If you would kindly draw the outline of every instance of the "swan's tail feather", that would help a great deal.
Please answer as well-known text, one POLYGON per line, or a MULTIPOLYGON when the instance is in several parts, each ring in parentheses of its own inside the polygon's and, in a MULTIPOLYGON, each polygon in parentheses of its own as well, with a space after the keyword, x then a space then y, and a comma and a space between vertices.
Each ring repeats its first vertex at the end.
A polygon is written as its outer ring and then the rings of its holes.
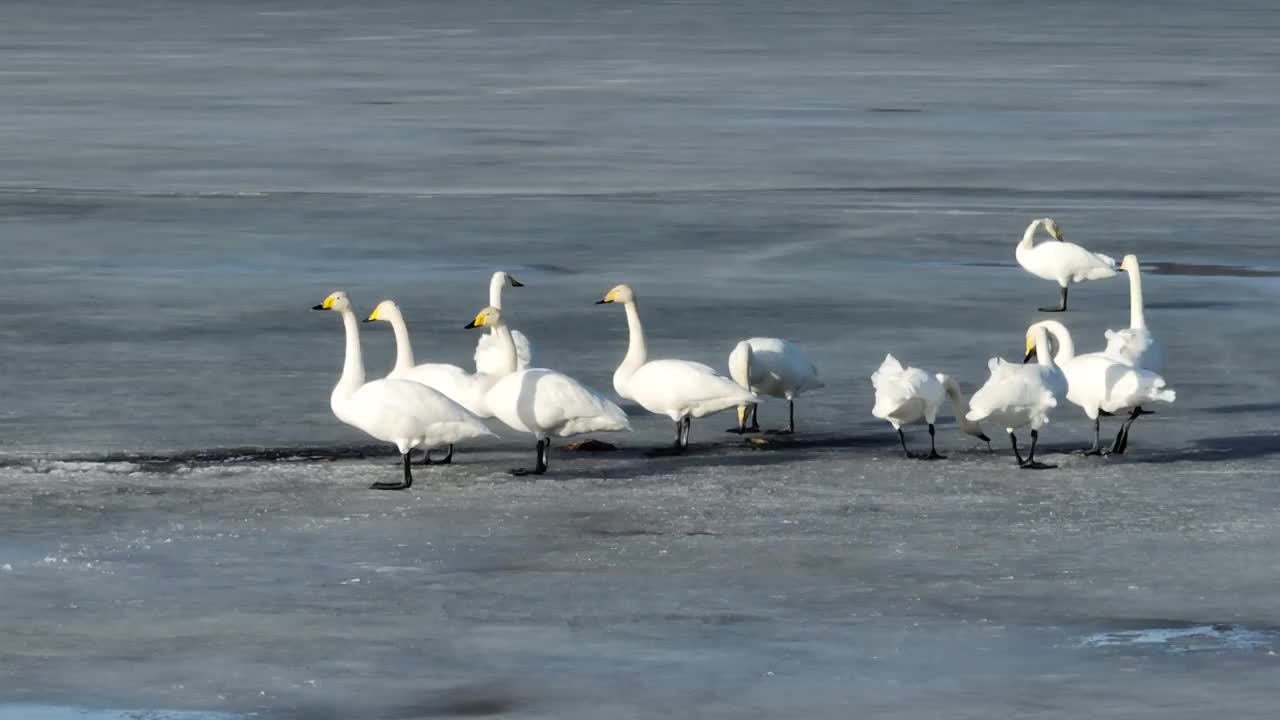
POLYGON ((891 374, 904 372, 904 368, 898 360, 891 353, 886 355, 879 368, 872 376, 873 383, 877 375, 884 374, 891 374))

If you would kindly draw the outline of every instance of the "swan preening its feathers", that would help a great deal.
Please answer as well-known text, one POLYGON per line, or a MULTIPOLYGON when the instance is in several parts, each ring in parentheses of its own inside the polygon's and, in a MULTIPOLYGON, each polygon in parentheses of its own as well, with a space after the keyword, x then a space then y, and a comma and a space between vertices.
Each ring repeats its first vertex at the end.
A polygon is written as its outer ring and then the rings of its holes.
POLYGON ((923 418, 928 426, 931 446, 930 453, 922 459, 946 459, 937 452, 934 439, 936 416, 945 396, 951 400, 956 419, 962 431, 989 444, 990 440, 978 423, 967 418, 970 407, 969 402, 955 380, 944 374, 931 375, 918 368, 903 366, 892 354, 888 354, 877 371, 870 376, 875 390, 875 404, 872 411, 872 416, 888 421, 896 431, 906 457, 912 457, 906 446, 905 437, 901 427, 923 418))
MULTIPOLYGON (((529 340, 506 324, 501 308, 502 289, 523 285, 505 271, 491 276, 490 303, 465 327, 484 329, 475 352, 476 372, 443 363, 417 364, 403 313, 394 301, 383 300, 365 322, 383 321, 392 326, 396 342, 396 363, 386 379, 366 381, 357 321, 346 294, 336 291, 314 309, 339 312, 346 332, 346 357, 342 374, 331 395, 331 408, 339 420, 397 447, 405 462, 402 482, 373 484, 378 489, 403 489, 411 486, 410 450, 433 448, 448 445, 448 454, 440 462, 450 462, 455 442, 492 434, 480 419, 492 416, 514 430, 532 434, 536 441, 535 464, 514 474, 546 473, 551 437, 632 429, 626 414, 615 403, 561 372, 532 367, 529 340)), ((1093 445, 1086 454, 1100 455, 1100 417, 1128 411, 1110 453, 1124 453, 1132 424, 1148 404, 1177 399, 1162 377, 1163 349, 1146 325, 1140 267, 1136 256, 1127 254, 1117 268, 1129 274, 1130 327, 1106 331, 1106 350, 1077 355, 1071 334, 1061 322, 1046 320, 1028 326, 1022 364, 991 357, 988 380, 968 399, 953 378, 904 365, 889 353, 871 378, 876 395, 872 415, 890 423, 909 457, 903 426, 923 419, 931 439, 927 459, 942 459, 936 448, 936 420, 945 398, 950 400, 960 431, 991 444, 981 424, 1006 428, 1019 468, 1051 468, 1035 459, 1040 430, 1049 422, 1050 413, 1066 400, 1081 408, 1093 424, 1093 445), (1020 452, 1016 431, 1030 427, 1031 445, 1025 460, 1020 452)), ((627 351, 613 375, 614 392, 675 423, 674 451, 688 449, 691 420, 738 407, 738 422, 732 433, 759 432, 758 404, 763 396, 783 398, 788 404, 787 433, 795 432, 794 405, 798 395, 823 387, 815 364, 799 346, 781 338, 755 337, 738 342, 728 357, 729 378, 702 363, 678 359, 650 359, 634 290, 626 284, 612 288, 597 304, 623 304, 629 335, 627 351)), ((1058 282, 1062 290, 1060 307, 1040 310, 1064 311, 1070 283, 1115 276, 1117 265, 1111 258, 1067 242, 1056 221, 1043 217, 1030 223, 1016 251, 1018 262, 1032 274, 1058 282), (1035 234, 1042 226, 1053 239, 1036 245, 1035 234)))
POLYGON ((666 415, 675 423, 674 451, 683 451, 688 445, 691 420, 722 411, 740 405, 758 402, 758 396, 732 380, 717 374, 711 367, 701 363, 676 359, 649 360, 646 342, 633 289, 626 285, 619 285, 608 292, 597 304, 619 303, 624 305, 629 331, 628 351, 613 376, 613 385, 618 395, 636 402, 651 413, 666 415))
POLYGON ((331 294, 312 309, 338 312, 343 317, 346 339, 345 360, 342 373, 331 395, 331 408, 337 418, 377 439, 395 444, 403 459, 403 480, 399 483, 379 482, 372 485, 373 489, 407 489, 413 483, 408 454, 414 449, 448 445, 467 439, 493 435, 478 417, 440 392, 417 382, 399 379, 366 380, 357 320, 346 294, 340 291, 331 294))
POLYGON ((1042 218, 1031 221, 1015 251, 1015 256, 1019 264, 1030 273, 1043 279, 1056 281, 1060 287, 1060 303, 1058 307, 1041 307, 1042 312, 1062 312, 1067 310, 1068 284, 1112 277, 1116 274, 1116 263, 1111 257, 1089 251, 1078 245, 1067 241, 1056 221, 1051 218, 1042 218), (1050 235, 1051 241, 1035 244, 1036 231, 1043 226, 1050 235))
POLYGON ((547 470, 551 435, 566 437, 589 432, 631 430, 626 414, 617 405, 568 376, 549 369, 530 369, 516 370, 517 350, 511 330, 507 327, 498 308, 490 306, 481 310, 465 328, 491 328, 502 366, 508 370, 486 393, 485 402, 495 417, 514 430, 533 434, 536 440, 536 459, 533 469, 517 469, 512 471, 515 475, 542 474, 547 470))
MULTIPOLYGON (((824 387, 818 376, 817 368, 804 351, 791 342, 778 338, 756 338, 740 341, 729 355, 728 364, 731 378, 742 387, 757 394, 786 399, 788 404, 788 425, 785 430, 773 431, 781 434, 794 433, 794 398, 803 392, 824 387)), ((738 405, 739 421, 735 432, 760 432, 757 416, 758 403, 738 405), (748 410, 752 418, 752 427, 745 426, 748 410)))

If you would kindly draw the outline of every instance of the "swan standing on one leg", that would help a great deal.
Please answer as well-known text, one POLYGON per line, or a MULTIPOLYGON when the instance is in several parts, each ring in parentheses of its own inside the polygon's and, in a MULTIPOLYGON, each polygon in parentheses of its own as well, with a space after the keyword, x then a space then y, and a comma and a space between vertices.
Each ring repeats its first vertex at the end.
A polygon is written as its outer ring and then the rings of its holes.
POLYGON ((1040 428, 1048 423, 1048 414, 1067 393, 1067 382, 1062 372, 1054 363, 1048 351, 1047 333, 1043 327, 1036 327, 1029 332, 1034 338, 1034 342, 1028 342, 1027 352, 1022 365, 1009 363, 998 357, 989 359, 990 378, 971 398, 971 410, 965 415, 968 420, 976 422, 989 421, 1006 428, 1019 466, 1024 469, 1046 469, 1054 466, 1037 462, 1034 458, 1040 428), (1032 443, 1030 453, 1024 461, 1019 451, 1015 431, 1026 426, 1031 426, 1032 443), (1033 356, 1039 358, 1036 365, 1027 364, 1033 356), (1036 346, 1047 348, 1045 352, 1035 353, 1036 346))
MULTIPOLYGON (((792 434, 794 430, 794 398, 805 391, 825 387, 818 377, 817 368, 804 351, 791 342, 777 338, 752 338, 738 343, 729 356, 728 363, 731 378, 741 386, 754 393, 787 399, 789 418, 786 430, 769 432, 779 434, 792 434)), ((758 404, 752 403, 738 407, 739 425, 730 432, 760 432, 757 416, 758 404), (746 428, 746 417, 749 409, 752 417, 752 428, 746 428)))
MULTIPOLYGON (((443 363, 415 364, 415 358, 403 313, 393 300, 383 300, 364 322, 384 321, 391 325, 396 339, 396 355, 395 366, 387 378, 415 381, 437 390, 479 417, 485 418, 494 416, 485 405, 485 395, 498 379, 498 375, 483 373, 469 373, 459 366, 443 363)), ((453 454, 453 447, 450 443, 446 456, 434 461, 427 447, 424 464, 450 464, 453 454)))
POLYGON ((759 398, 730 379, 716 374, 712 368, 704 364, 676 359, 648 360, 646 343, 633 290, 628 285, 619 285, 608 292, 597 304, 622 303, 625 308, 629 331, 629 350, 612 378, 618 396, 635 401, 651 413, 667 415, 675 424, 674 452, 683 452, 688 447, 691 418, 700 418, 735 406, 758 402, 759 398))
MULTIPOLYGON (((1159 374, 1163 372, 1164 362, 1163 346, 1148 329, 1145 322, 1144 301, 1138 258, 1129 253, 1122 260, 1120 269, 1128 273, 1130 286, 1131 316, 1130 327, 1118 331, 1106 330, 1107 345, 1104 352, 1136 367, 1159 374)), ((1151 413, 1138 406, 1133 408, 1118 433, 1112 447, 1112 453, 1123 454, 1127 448, 1129 431, 1134 421, 1141 415, 1151 413)))
POLYGON ((1056 307, 1040 307, 1041 312, 1065 312, 1067 308, 1068 287, 1070 283, 1113 277, 1116 273, 1116 262, 1108 256, 1092 252, 1076 244, 1067 242, 1057 222, 1049 217, 1035 220, 1026 228, 1023 238, 1016 248, 1015 255, 1019 264, 1030 273, 1044 279, 1057 281, 1060 286, 1060 305, 1056 307), (1042 224, 1054 240, 1036 245, 1034 241, 1036 232, 1042 224))
POLYGON ((344 368, 330 398, 332 411, 340 421, 357 428, 376 438, 396 445, 403 458, 403 479, 401 483, 376 482, 370 488, 384 490, 402 490, 412 486, 409 456, 412 448, 440 446, 472 438, 494 435, 476 416, 438 391, 410 380, 384 379, 366 382, 357 321, 347 296, 341 291, 331 294, 313 309, 339 312, 344 322, 346 341, 344 368))
MULTIPOLYGON (((1066 327, 1059 322, 1050 320, 1033 324, 1026 335, 1029 351, 1040 352, 1033 330, 1042 329, 1056 341, 1058 348, 1053 357, 1055 364, 1060 367, 1067 381, 1067 399, 1082 409, 1093 424, 1093 445, 1086 455, 1103 455, 1100 440, 1100 416, 1139 406, 1151 402, 1174 402, 1177 393, 1167 388, 1164 379, 1154 372, 1134 367, 1104 352, 1076 355, 1072 338, 1066 327)), ((1047 354, 1049 350, 1047 344, 1042 351, 1047 354)))
POLYGON ((966 416, 970 409, 968 402, 955 380, 942 373, 932 376, 916 367, 904 368, 892 354, 887 354, 879 369, 871 377, 875 392, 875 404, 872 411, 873 416, 888 421, 896 431, 906 457, 913 457, 907 448, 902 426, 923 418, 927 422, 931 445, 930 454, 920 457, 927 460, 946 459, 936 451, 935 436, 935 420, 944 395, 950 398, 958 424, 963 432, 986 442, 990 450, 990 440, 978 423, 968 420, 966 416))
MULTIPOLYGON (((496 374, 505 362, 501 349, 497 347, 495 333, 491 331, 479 336, 474 357, 476 372, 484 374, 496 374)), ((489 306, 502 309, 502 291, 504 286, 509 284, 512 288, 525 286, 504 270, 492 274, 489 293, 489 306)), ((517 349, 518 359, 517 370, 523 370, 530 366, 532 359, 532 352, 530 344, 526 336, 518 330, 510 330, 517 349)))
POLYGON ((536 440, 536 459, 533 469, 515 469, 510 472, 516 475, 541 474, 547 471, 551 435, 566 437, 590 432, 631 430, 627 416, 617 405, 568 376, 555 371, 539 368, 514 371, 517 361, 517 348, 498 308, 485 307, 466 328, 491 328, 496 342, 495 347, 505 358, 502 369, 507 371, 486 394, 486 404, 498 419, 515 430, 532 433, 536 440))

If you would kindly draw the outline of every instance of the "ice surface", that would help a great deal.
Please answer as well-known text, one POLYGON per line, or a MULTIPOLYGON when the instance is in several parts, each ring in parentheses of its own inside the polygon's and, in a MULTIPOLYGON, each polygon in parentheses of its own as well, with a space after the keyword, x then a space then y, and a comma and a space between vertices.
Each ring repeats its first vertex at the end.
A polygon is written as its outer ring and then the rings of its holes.
MULTIPOLYGON (((1280 18, 1270 7, 1143 3, 1046 6, 747 2, 600 6, 565 3, 288 3, 8 4, 0 8, 0 233, 0 703, 0 713, 217 714, 270 718, 1031 717, 1274 718, 1280 516, 1276 224, 1280 97, 1273 65, 1280 18), (618 453, 552 453, 553 475, 530 483, 504 473, 534 452, 526 437, 460 447, 453 467, 421 469, 410 493, 373 493, 368 483, 397 476, 395 458, 331 417, 327 400, 342 358, 337 319, 307 309, 339 287, 363 309, 388 296, 404 307, 419 358, 469 363, 475 336, 460 329, 486 301, 489 271, 511 269, 527 287, 504 294, 508 313, 545 362, 605 392, 627 342, 621 310, 591 304, 619 281, 636 286, 654 353, 721 366, 738 338, 780 334, 804 346, 827 386, 797 403, 798 437, 755 448, 724 432, 729 416, 695 421, 689 456, 653 459, 643 452, 671 439, 667 421, 637 413, 618 453), (1164 343, 1177 403, 1137 422, 1128 457, 1097 460, 1067 454, 1090 440, 1084 415, 1063 408, 1043 434, 1052 472, 1018 472, 996 428, 994 457, 944 422, 937 438, 948 462, 905 462, 887 424, 872 420, 870 375, 886 352, 976 388, 992 355, 1021 356, 1024 328, 1057 291, 1015 267, 1011 250, 1029 219, 1048 215, 1093 250, 1143 258, 1149 322, 1164 343)), ((1076 286, 1065 321, 1084 350, 1127 321, 1127 285, 1119 280, 1076 286)), ((391 367, 391 332, 363 328, 370 374, 391 367)), ((767 401, 760 422, 780 426, 785 406, 767 401)))

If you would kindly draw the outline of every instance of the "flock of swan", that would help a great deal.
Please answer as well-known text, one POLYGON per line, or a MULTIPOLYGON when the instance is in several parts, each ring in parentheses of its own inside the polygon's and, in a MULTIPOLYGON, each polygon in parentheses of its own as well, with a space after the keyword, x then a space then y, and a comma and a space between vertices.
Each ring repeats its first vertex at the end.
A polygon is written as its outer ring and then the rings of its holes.
MULTIPOLYGON (((960 430, 991 445, 982 425, 1005 428, 1020 469, 1053 468, 1034 459, 1040 430, 1063 399, 1080 407, 1092 423, 1093 445, 1085 454, 1124 453, 1132 424, 1154 402, 1174 402, 1175 394, 1162 379, 1163 349, 1146 326, 1139 264, 1134 254, 1119 262, 1068 241, 1055 220, 1043 217, 1029 224, 1015 252, 1018 263, 1031 274, 1060 284, 1060 306, 1039 309, 1045 312, 1065 312, 1069 284, 1129 274, 1131 325, 1119 331, 1107 330, 1104 350, 1077 355, 1071 334, 1063 323, 1051 319, 1034 323, 1026 331, 1026 353, 1020 364, 992 357, 987 382, 968 399, 952 377, 906 366, 890 353, 871 378, 876 393, 872 416, 891 423, 908 458, 943 459, 936 446, 936 418, 945 397, 951 401, 960 430), (902 426, 924 420, 930 436, 930 453, 916 456, 908 450, 902 426), (1109 450, 1102 448, 1100 417, 1128 413, 1109 450), (1025 459, 1020 451, 1016 431, 1030 427, 1031 444, 1025 459), (1043 227, 1051 239, 1037 244, 1035 235, 1043 227)), ((548 469, 551 438, 630 429, 629 417, 615 402, 562 372, 532 366, 533 354, 528 337, 508 325, 502 313, 502 290, 522 285, 507 272, 495 272, 491 279, 489 303, 464 327, 483 329, 474 354, 475 371, 444 363, 416 363, 404 315, 394 301, 382 300, 364 322, 388 322, 397 341, 395 366, 385 378, 367 381, 356 314, 345 292, 335 291, 312 309, 339 312, 347 337, 344 367, 329 401, 337 419, 397 448, 403 459, 402 481, 373 483, 374 490, 403 490, 412 486, 411 451, 425 450, 424 464, 451 463, 455 443, 495 435, 482 420, 492 417, 514 430, 535 437, 534 466, 510 471, 515 475, 542 474, 548 469), (432 457, 432 449, 448 448, 441 457, 432 457)), ((616 394, 674 422, 672 454, 687 449, 692 420, 737 407, 738 421, 733 433, 759 432, 758 405, 764 395, 787 400, 789 422, 780 435, 795 432, 794 398, 822 386, 816 366, 801 348, 783 339, 758 337, 739 342, 728 357, 729 377, 704 364, 680 359, 650 359, 635 293, 629 285, 617 285, 596 304, 622 304, 630 334, 627 351, 612 378, 616 394)))

